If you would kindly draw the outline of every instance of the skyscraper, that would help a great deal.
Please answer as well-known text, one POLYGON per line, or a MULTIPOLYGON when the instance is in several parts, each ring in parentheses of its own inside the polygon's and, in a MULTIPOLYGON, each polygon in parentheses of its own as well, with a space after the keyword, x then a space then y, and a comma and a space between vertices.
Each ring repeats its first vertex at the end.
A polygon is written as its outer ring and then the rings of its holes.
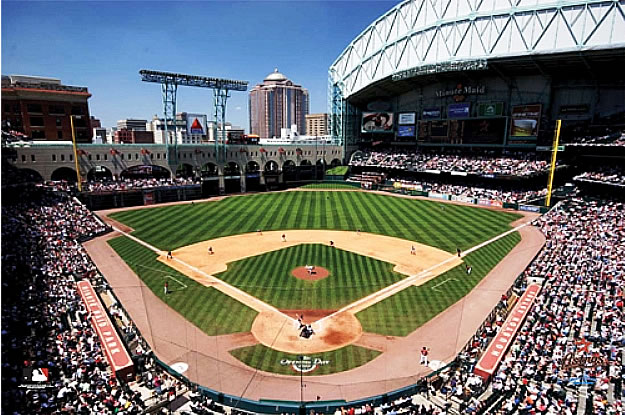
POLYGON ((309 97, 307 89, 295 84, 276 69, 265 78, 263 83, 255 86, 250 92, 250 101, 249 105, 250 117, 250 133, 258 135, 262 138, 280 137, 281 128, 290 128, 296 124, 298 134, 306 134, 306 128, 305 116, 309 111, 309 97))

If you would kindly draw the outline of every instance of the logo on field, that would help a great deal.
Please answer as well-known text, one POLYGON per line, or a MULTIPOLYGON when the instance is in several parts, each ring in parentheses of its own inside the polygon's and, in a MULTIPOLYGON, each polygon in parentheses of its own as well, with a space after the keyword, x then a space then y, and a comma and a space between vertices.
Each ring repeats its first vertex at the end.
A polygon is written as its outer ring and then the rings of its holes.
POLYGON ((280 361, 280 365, 285 366, 291 366, 294 371, 304 373, 308 373, 313 371, 317 369, 318 367, 323 366, 330 364, 330 360, 324 360, 320 358, 314 358, 307 356, 301 356, 301 359, 294 360, 288 359, 283 359, 280 361))

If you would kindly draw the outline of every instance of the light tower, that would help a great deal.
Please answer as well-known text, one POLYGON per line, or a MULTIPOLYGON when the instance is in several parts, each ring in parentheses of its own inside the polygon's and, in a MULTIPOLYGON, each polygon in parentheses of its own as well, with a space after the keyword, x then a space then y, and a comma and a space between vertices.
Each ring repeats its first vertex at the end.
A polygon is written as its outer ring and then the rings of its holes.
POLYGON ((226 143, 225 117, 227 100, 230 96, 229 91, 247 91, 248 81, 233 80, 217 78, 147 70, 139 70, 142 81, 160 83, 162 88, 165 128, 165 140, 167 155, 170 164, 177 164, 177 141, 175 137, 176 95, 178 85, 187 86, 209 88, 213 90, 214 98, 215 121, 214 132, 216 157, 218 161, 225 161, 226 143), (174 137, 171 148, 168 126, 170 121, 174 127, 174 137), (216 133, 220 124, 222 131, 221 137, 216 133))

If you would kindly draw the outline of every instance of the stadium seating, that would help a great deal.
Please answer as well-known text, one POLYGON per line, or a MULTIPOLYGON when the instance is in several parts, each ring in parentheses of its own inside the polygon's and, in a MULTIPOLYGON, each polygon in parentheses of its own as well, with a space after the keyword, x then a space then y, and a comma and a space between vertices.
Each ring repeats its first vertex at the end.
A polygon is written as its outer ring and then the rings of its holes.
MULTIPOLYGON (((625 272, 625 206, 622 202, 576 198, 562 202, 534 223, 547 236, 545 247, 505 295, 453 364, 425 388, 426 395, 403 397, 377 407, 366 405, 345 409, 344 413, 423 414, 450 412, 474 413, 613 414, 622 413, 624 351, 623 292, 625 272), (503 322, 515 298, 522 293, 529 279, 543 280, 543 289, 491 382, 487 384, 472 372, 473 367, 503 322), (567 354, 577 351, 587 346, 589 355, 609 365, 580 369, 566 364, 567 354)), ((120 327, 138 365, 138 381, 129 385, 110 377, 102 350, 75 286, 76 280, 87 279, 106 294, 110 289, 78 241, 104 233, 109 229, 78 201, 66 194, 66 185, 53 184, 49 186, 24 186, 18 202, 3 205, 2 256, 3 289, 12 295, 3 297, 3 408, 10 412, 29 413, 75 412, 80 413, 139 413, 155 402, 167 402, 171 393, 181 390, 181 383, 159 370, 150 356, 149 347, 140 337, 120 305, 114 302, 109 311, 120 327), (49 368, 51 387, 42 391, 22 389, 18 387, 25 368, 49 368), (150 401, 152 394, 165 398, 150 401)), ((492 192, 484 189, 428 183, 418 183, 438 191, 457 192, 492 192)), ((191 409, 222 413, 229 410, 203 397, 195 400, 191 409)), ((487 194, 504 197, 523 197, 523 192, 509 194, 487 194)))
POLYGON ((604 167, 591 171, 587 171, 575 177, 574 180, 583 182, 604 184, 618 186, 625 186, 625 171, 619 167, 604 167))
POLYGON ((420 181, 412 180, 397 179, 390 181, 394 184, 397 183, 403 187, 414 188, 415 190, 440 193, 471 198, 498 200, 502 202, 513 203, 525 202, 545 197, 547 193, 547 189, 535 190, 506 190, 498 188, 490 188, 474 186, 449 184, 433 181, 420 181))
MULTIPOLYGON (((81 299, 76 290, 76 280, 88 279, 94 287, 106 287, 106 283, 78 241, 106 232, 108 228, 75 199, 56 189, 52 191, 42 187, 22 187, 19 203, 2 205, 2 269, 3 297, 2 310, 3 412, 31 414, 61 413, 140 413, 147 407, 137 382, 132 388, 111 376, 100 342, 81 299), (45 389, 20 388, 26 373, 34 369, 47 369, 49 373, 45 389)), ((139 376, 147 379, 143 389, 166 393, 176 386, 170 378, 162 382, 163 375, 149 359, 138 359, 139 376)), ((120 315, 121 311, 116 305, 114 315, 120 315)), ((140 346, 136 352, 145 353, 140 346)), ((126 335, 131 332, 126 326, 126 335)))
POLYGON ((431 170, 446 172, 457 172, 481 175, 496 175, 529 176, 545 172, 549 167, 549 161, 538 159, 535 153, 514 153, 508 152, 501 155, 491 151, 485 151, 481 153, 463 154, 448 150, 427 151, 419 149, 420 150, 385 150, 367 151, 355 154, 350 161, 351 166, 379 167, 383 168, 421 172, 431 170))
POLYGON ((139 190, 163 187, 180 186, 192 185, 198 182, 195 180, 183 178, 165 179, 148 178, 144 179, 125 179, 114 181, 89 181, 83 187, 83 191, 95 193, 104 192, 117 192, 131 190, 139 190))

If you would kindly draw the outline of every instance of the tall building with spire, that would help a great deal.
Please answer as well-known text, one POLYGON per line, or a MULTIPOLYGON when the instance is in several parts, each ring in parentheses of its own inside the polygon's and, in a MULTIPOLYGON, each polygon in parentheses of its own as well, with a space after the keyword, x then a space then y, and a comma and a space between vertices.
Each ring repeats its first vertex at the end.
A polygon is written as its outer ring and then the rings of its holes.
POLYGON ((300 135, 306 134, 306 122, 305 117, 309 112, 309 95, 307 89, 295 84, 276 69, 270 74, 262 82, 251 89, 249 98, 250 124, 250 133, 258 135, 262 138, 280 137, 282 128, 291 128, 295 125, 300 135))

